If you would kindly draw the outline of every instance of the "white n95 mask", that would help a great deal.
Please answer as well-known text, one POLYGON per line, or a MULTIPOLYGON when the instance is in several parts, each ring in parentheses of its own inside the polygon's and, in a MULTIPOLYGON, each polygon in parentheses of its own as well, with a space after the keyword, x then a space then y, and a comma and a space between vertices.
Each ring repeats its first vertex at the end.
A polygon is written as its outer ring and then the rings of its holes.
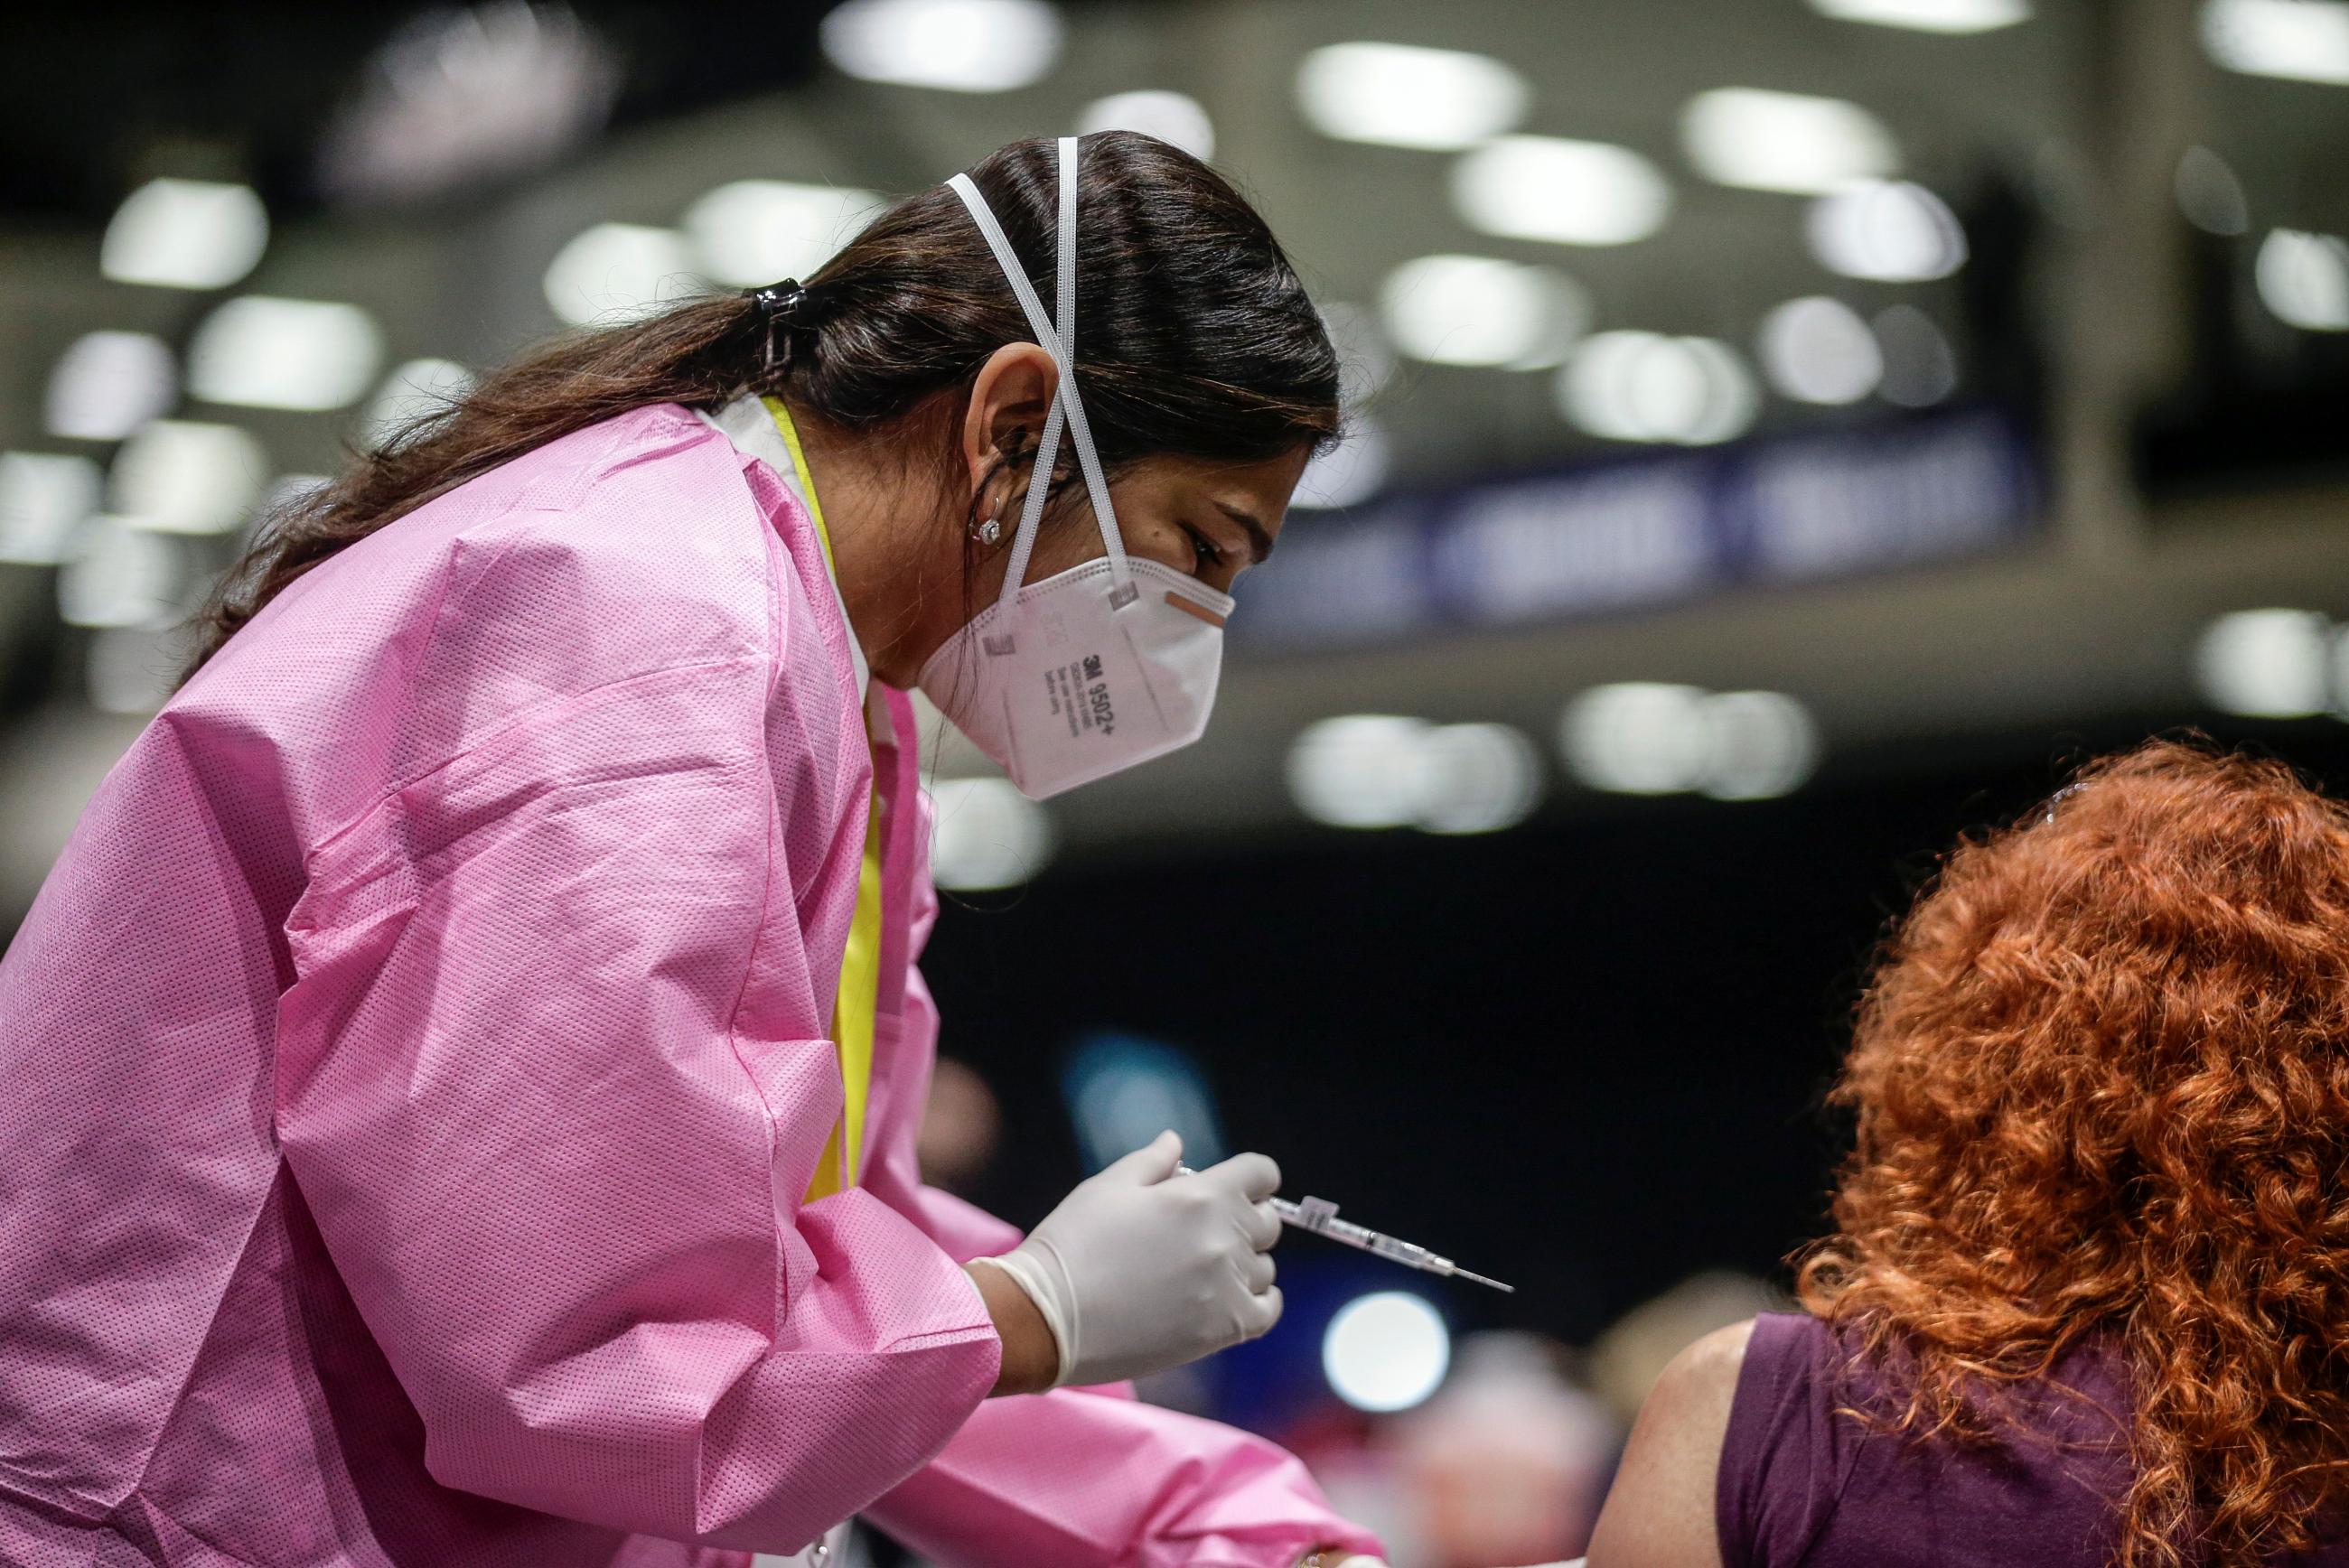
POLYGON ((972 181, 959 173, 948 181, 972 213, 1060 377, 1045 422, 1000 598, 950 637, 925 665, 918 685, 935 704, 1030 798, 1043 799, 1177 749, 1203 734, 1218 686, 1223 627, 1233 600, 1163 564, 1127 558, 1074 377, 1076 137, 1059 141, 1058 329, 1047 316, 1004 232, 972 181), (1064 425, 1071 438, 1104 545, 1105 555, 1024 587, 1064 425))

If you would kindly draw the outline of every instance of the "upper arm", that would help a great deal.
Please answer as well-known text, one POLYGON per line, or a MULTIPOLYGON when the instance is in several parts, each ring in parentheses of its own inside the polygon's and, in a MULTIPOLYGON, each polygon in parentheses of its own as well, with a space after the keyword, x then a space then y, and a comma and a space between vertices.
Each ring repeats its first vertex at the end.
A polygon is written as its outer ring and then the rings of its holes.
POLYGON ((1716 1524, 1715 1494, 1722 1449, 1753 1323, 1749 1320, 1715 1331, 1690 1346, 1668 1367, 1643 1406, 1590 1544, 1588 1568, 1719 1568, 1722 1561, 1716 1524))

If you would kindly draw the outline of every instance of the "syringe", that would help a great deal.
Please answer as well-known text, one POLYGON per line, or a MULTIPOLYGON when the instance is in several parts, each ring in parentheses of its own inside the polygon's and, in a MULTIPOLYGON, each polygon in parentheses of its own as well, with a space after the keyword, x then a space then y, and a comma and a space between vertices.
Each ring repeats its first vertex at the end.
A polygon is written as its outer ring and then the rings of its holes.
MULTIPOLYGON (((1337 1217, 1338 1204, 1309 1195, 1299 1202, 1275 1197, 1268 1200, 1285 1224, 1312 1233, 1423 1272, 1467 1280, 1506 1293, 1515 1293, 1513 1286, 1460 1267, 1450 1259, 1416 1245, 1337 1217)), ((1195 1174, 1188 1166, 1177 1166, 1177 1174, 1195 1174)))

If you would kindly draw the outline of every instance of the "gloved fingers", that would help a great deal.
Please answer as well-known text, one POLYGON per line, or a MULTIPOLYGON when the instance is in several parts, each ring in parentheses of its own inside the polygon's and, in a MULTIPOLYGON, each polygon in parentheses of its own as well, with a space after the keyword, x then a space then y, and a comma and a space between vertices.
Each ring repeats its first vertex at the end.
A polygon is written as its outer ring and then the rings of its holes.
POLYGON ((1181 1161, 1182 1143, 1179 1134, 1171 1130, 1162 1132, 1148 1144, 1120 1158, 1099 1173, 1099 1178, 1107 1178, 1121 1185, 1147 1186, 1169 1180, 1181 1161))
POLYGON ((1241 1305, 1240 1317, 1247 1337, 1256 1338, 1269 1331, 1278 1322, 1282 1315, 1284 1305, 1282 1291, 1276 1285, 1261 1293, 1251 1295, 1241 1305))
POLYGON ((1236 1191, 1251 1202, 1268 1198, 1278 1191, 1281 1181, 1279 1167, 1268 1157, 1259 1153, 1248 1152, 1234 1156, 1201 1173, 1200 1179, 1216 1182, 1227 1190, 1236 1191))
POLYGON ((1251 1252, 1241 1264, 1241 1275, 1251 1295, 1259 1295, 1272 1288, 1277 1275, 1277 1267, 1272 1257, 1264 1252, 1251 1252))
POLYGON ((1269 1251, 1280 1239, 1282 1225, 1278 1213, 1268 1202, 1258 1202, 1248 1206, 1240 1222, 1242 1229, 1253 1247, 1259 1253, 1269 1251))

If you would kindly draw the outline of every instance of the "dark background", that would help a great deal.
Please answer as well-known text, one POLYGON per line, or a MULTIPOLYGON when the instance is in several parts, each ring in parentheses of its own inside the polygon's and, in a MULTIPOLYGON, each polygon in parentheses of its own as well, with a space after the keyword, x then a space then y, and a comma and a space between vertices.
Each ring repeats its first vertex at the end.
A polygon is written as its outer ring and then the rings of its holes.
MULTIPOLYGON (((1106 1026, 1160 1037, 1195 1053, 1216 1090, 1229 1146, 1268 1150, 1283 1164, 1288 1193, 1330 1196, 1352 1217, 1518 1285, 1514 1297, 1439 1286, 1463 1318, 1586 1341, 1623 1312, 1697 1270, 1725 1266, 1791 1283, 1782 1260, 1821 1229, 1847 1124, 1824 1106, 1871 951, 1959 834, 2013 819, 2052 791, 2077 761, 2151 734, 2151 721, 2033 740, 2019 736, 1910 761, 1913 769, 1767 802, 1627 801, 1581 820, 1537 819, 1509 834, 1462 840, 1330 832, 1237 841, 1157 860, 1059 869, 1016 895, 948 897, 923 966, 944 1015, 942 1048, 980 1068, 1003 1098, 1003 1150, 975 1197, 1023 1224, 1040 1219, 1083 1171, 1056 1085, 1071 1041, 1106 1026)), ((2280 754, 2320 779, 2349 778, 2349 728, 2323 721, 2220 728, 2213 738, 2280 754)), ((1297 1237, 1282 1252, 1284 1269, 1311 1268, 1326 1244, 1297 1237)))

